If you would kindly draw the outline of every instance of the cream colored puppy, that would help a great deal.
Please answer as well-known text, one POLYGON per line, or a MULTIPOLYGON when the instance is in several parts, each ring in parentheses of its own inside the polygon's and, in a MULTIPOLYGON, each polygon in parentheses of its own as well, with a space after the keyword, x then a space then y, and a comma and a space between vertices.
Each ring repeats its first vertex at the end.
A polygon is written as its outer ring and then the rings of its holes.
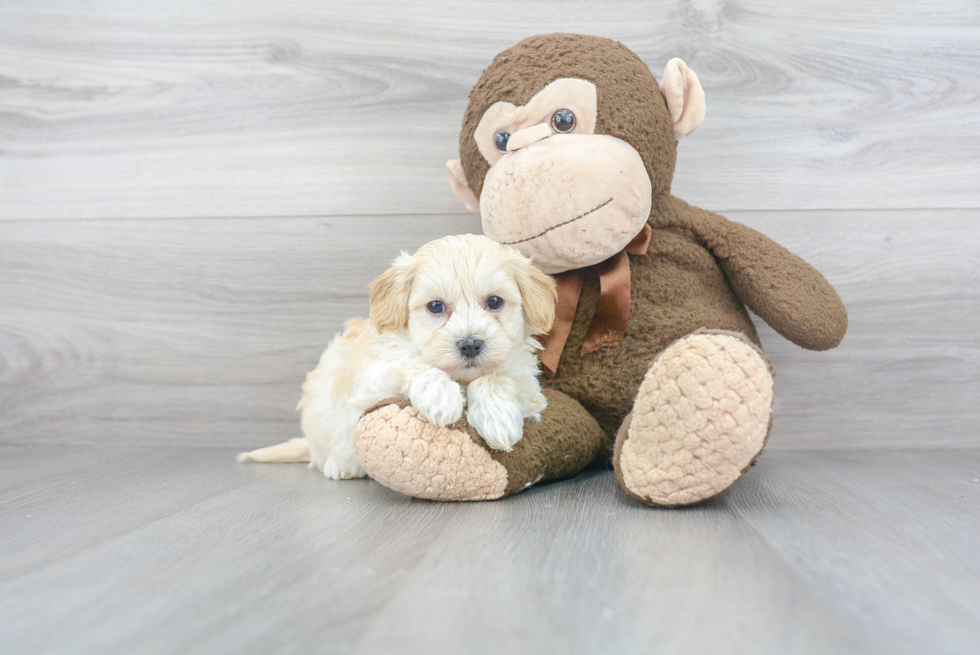
POLYGON ((484 236, 466 235, 443 238, 426 244, 411 256, 403 252, 388 270, 371 284, 370 319, 353 319, 330 343, 315 370, 308 374, 299 407, 304 438, 239 455, 239 461, 279 462, 306 461, 332 479, 366 477, 353 452, 352 434, 362 413, 384 399, 403 394, 428 421, 444 427, 457 421, 466 408, 468 421, 493 449, 510 450, 522 437, 525 418, 538 420, 547 403, 537 380, 539 369, 536 335, 547 333, 553 324, 557 294, 554 281, 513 249, 484 236))

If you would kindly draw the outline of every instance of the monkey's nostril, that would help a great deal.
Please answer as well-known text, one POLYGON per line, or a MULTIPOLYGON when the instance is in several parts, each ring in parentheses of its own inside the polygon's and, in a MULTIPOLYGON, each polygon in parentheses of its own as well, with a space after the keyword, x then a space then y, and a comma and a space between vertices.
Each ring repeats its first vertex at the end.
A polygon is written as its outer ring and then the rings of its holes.
POLYGON ((458 342, 458 348, 462 356, 467 359, 474 359, 481 353, 484 343, 482 340, 471 337, 469 337, 458 342))

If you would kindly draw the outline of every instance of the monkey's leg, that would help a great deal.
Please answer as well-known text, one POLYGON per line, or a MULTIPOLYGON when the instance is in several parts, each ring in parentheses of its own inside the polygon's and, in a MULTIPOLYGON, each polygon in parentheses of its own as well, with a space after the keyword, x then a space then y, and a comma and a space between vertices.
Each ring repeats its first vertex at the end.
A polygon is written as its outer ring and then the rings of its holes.
POLYGON ((771 430, 773 379, 769 363, 764 353, 740 333, 700 330, 674 342, 661 353, 650 367, 638 392, 632 413, 626 417, 617 435, 613 461, 618 480, 628 494, 646 504, 661 506, 677 506, 697 503, 724 492, 756 463, 771 430))
POLYGON ((464 418, 452 427, 441 428, 429 423, 405 400, 388 401, 365 414, 356 427, 353 439, 358 461, 371 477, 386 487, 417 498, 448 501, 470 501, 499 499, 543 481, 556 480, 574 476, 599 457, 606 457, 611 449, 610 440, 597 423, 577 402, 557 391, 543 390, 548 402, 540 423, 525 420, 523 436, 511 452, 491 450, 464 418))

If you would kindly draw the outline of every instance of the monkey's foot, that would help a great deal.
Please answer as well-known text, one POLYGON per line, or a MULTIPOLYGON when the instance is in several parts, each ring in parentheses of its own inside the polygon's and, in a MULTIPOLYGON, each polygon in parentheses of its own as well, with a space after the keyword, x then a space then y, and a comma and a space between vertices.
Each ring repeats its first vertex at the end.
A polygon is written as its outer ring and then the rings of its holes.
POLYGON ((773 381, 769 363, 763 352, 740 333, 715 331, 698 331, 673 343, 657 357, 641 385, 631 414, 625 419, 617 437, 613 460, 617 477, 628 494, 644 503, 660 506, 676 506, 694 504, 718 495, 732 486, 754 465, 764 446, 771 428, 773 381))
POLYGON ((548 403, 541 422, 525 421, 523 437, 510 452, 491 450, 464 418, 452 426, 443 428, 427 422, 406 400, 390 400, 367 412, 358 423, 353 436, 355 452, 361 465, 371 477, 386 487, 417 498, 447 501, 470 501, 499 499, 541 482, 574 476, 599 456, 609 452, 609 440, 594 419, 574 400, 556 391, 544 390, 548 403))

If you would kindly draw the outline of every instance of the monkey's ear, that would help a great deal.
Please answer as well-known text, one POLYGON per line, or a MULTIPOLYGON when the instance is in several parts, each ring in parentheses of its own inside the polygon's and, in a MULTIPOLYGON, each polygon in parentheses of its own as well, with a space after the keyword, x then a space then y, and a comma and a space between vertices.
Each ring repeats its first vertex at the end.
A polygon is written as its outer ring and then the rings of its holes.
POLYGON ((704 92, 696 73, 687 66, 685 62, 678 58, 674 58, 667 63, 662 80, 660 84, 660 89, 666 100, 669 111, 674 124, 675 137, 679 140, 701 125, 705 117, 706 108, 704 92))
POLYGON ((469 187, 460 160, 454 159, 447 162, 446 167, 448 174, 450 185, 453 191, 465 204, 468 210, 473 213, 479 215, 480 211, 479 206, 479 202, 475 195, 469 187))

